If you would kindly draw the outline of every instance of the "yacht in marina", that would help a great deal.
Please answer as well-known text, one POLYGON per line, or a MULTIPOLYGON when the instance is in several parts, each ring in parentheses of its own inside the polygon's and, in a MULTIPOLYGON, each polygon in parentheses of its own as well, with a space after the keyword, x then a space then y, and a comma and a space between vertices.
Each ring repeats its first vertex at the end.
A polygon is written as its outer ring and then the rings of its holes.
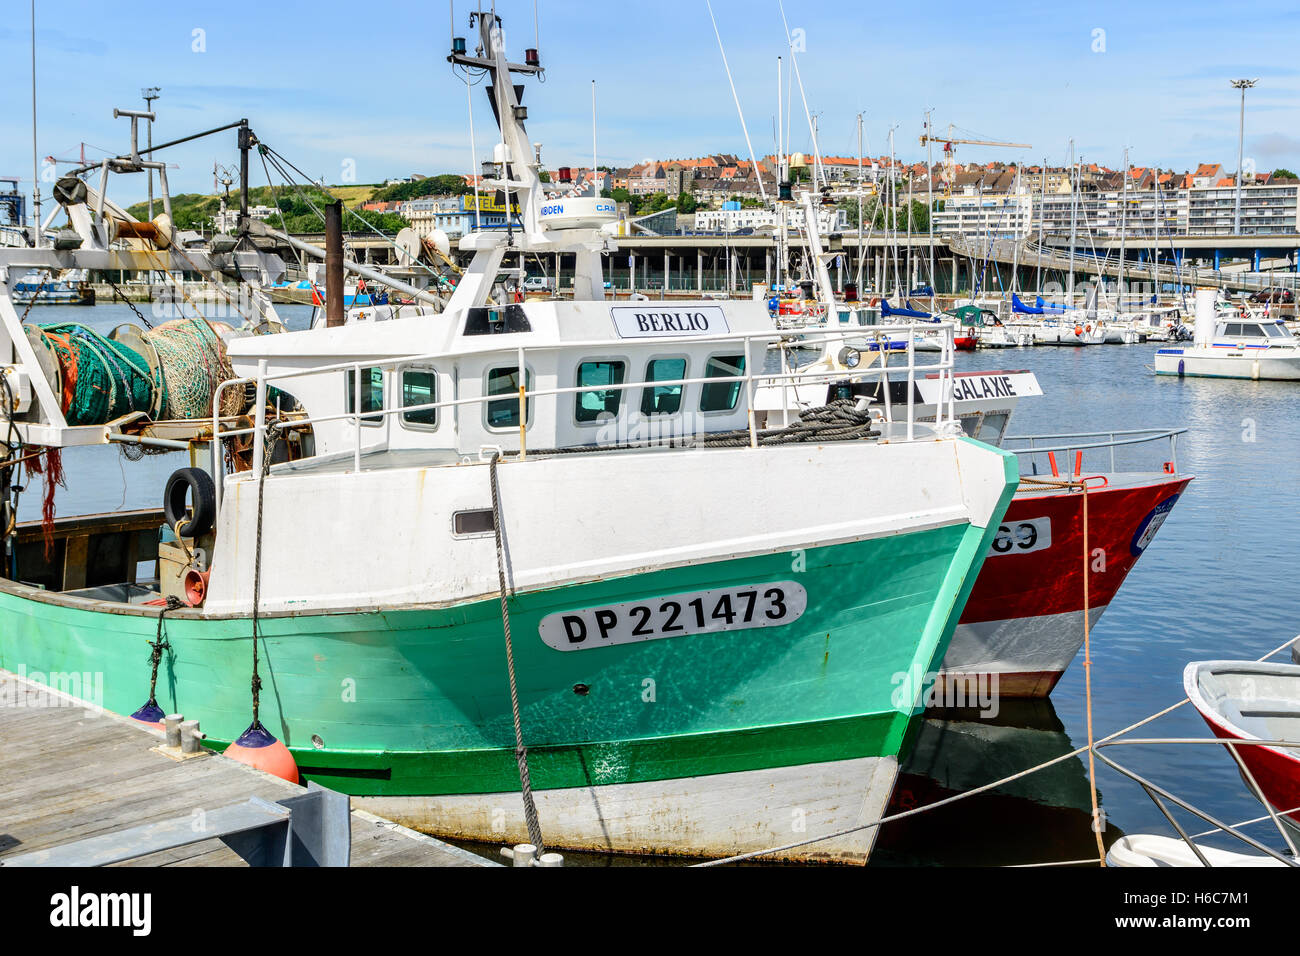
POLYGON ((1217 290, 1201 289, 1196 292, 1196 319, 1194 341, 1188 345, 1159 349, 1156 354, 1154 368, 1157 375, 1267 380, 1300 381, 1300 344, 1283 320, 1244 310, 1223 313, 1215 308, 1217 290))

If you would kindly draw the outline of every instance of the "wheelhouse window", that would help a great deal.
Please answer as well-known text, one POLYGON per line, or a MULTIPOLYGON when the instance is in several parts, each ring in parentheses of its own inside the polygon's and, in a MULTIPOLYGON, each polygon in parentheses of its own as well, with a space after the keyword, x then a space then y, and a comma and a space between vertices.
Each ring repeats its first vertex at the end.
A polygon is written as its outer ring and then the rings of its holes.
MULTIPOLYGON (((579 392, 576 397, 575 418, 578 423, 584 424, 597 422, 605 416, 617 416, 624 391, 617 389, 604 389, 579 392)), ((576 387, 620 385, 624 383, 627 365, 620 361, 590 361, 579 364, 577 372, 576 387)))
POLYGON ((734 410, 738 401, 741 385, 740 376, 744 375, 745 361, 743 354, 711 357, 706 365, 705 378, 731 377, 736 381, 707 382, 703 385, 701 397, 701 412, 718 412, 734 410))
POLYGON ((686 378, 687 362, 685 358, 652 359, 647 365, 645 379, 647 386, 642 392, 641 413, 646 416, 675 414, 680 411, 682 400, 683 386, 679 384, 671 385, 655 385, 651 383, 678 381, 686 378))
MULTIPOLYGON (((382 368, 372 367, 361 369, 360 396, 362 413, 381 412, 384 408, 384 373, 382 368)), ((357 381, 355 370, 347 370, 346 375, 346 410, 350 415, 356 412, 357 381)), ((363 416, 362 421, 368 425, 377 425, 382 423, 384 416, 378 414, 363 416)))
POLYGON ((983 442, 993 445, 1001 445, 1009 418, 1009 413, 999 412, 990 412, 982 414, 978 429, 974 437, 983 442))
POLYGON ((1225 326, 1225 336, 1230 337, 1241 337, 1242 333, 1242 326, 1238 323, 1230 323, 1225 326))
POLYGON ((438 408, 419 408, 437 402, 437 372, 430 368, 405 368, 401 374, 402 409, 417 409, 410 411, 402 411, 402 423, 420 428, 436 428, 438 423, 438 408))
POLYGON ((1286 329, 1280 325, 1270 325, 1264 327, 1269 337, 1276 338, 1280 338, 1284 339, 1289 337, 1286 329))
MULTIPOLYGON (((487 402, 486 414, 488 427, 502 429, 517 428, 521 425, 519 417, 520 405, 518 393, 520 386, 518 365, 490 369, 487 375, 487 396, 509 396, 487 402)), ((531 390, 532 386, 532 371, 525 371, 525 388, 531 390)), ((532 397, 527 397, 525 404, 525 417, 531 417, 532 397)))

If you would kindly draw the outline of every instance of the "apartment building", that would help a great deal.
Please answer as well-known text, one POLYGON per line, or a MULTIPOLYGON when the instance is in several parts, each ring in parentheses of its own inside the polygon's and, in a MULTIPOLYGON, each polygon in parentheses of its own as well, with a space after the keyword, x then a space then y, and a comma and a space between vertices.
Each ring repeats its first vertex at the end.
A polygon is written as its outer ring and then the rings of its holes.
MULTIPOLYGON (((1125 231, 1129 237, 1146 238, 1185 235, 1209 236, 1234 234, 1235 189, 1232 185, 1209 188, 1179 188, 1079 191, 1074 217, 1077 240, 1118 238, 1125 231)), ((1021 188, 1023 192, 954 196, 946 200, 944 209, 934 213, 935 232, 972 238, 1036 237, 1040 230, 1046 238, 1058 241, 1070 235, 1073 200, 1069 192, 1041 194, 1021 188)), ((1270 185, 1242 186, 1241 234, 1246 235, 1300 234, 1300 181, 1277 181, 1270 185)), ((1184 178, 1163 174, 1169 180, 1184 178)))

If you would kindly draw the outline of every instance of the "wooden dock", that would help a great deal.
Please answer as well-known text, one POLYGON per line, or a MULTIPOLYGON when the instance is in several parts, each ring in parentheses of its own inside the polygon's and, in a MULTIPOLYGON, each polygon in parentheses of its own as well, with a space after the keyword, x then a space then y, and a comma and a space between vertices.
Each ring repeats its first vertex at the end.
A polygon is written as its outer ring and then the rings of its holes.
MULTIPOLYGON (((258 797, 272 802, 305 793, 305 789, 213 753, 181 760, 154 750, 164 742, 162 733, 124 717, 95 709, 0 669, 0 860, 146 824, 186 817, 258 797)), ((351 811, 352 867, 491 866, 500 865, 361 810, 351 811)), ((123 866, 246 866, 242 858, 215 839, 130 860, 123 866)))

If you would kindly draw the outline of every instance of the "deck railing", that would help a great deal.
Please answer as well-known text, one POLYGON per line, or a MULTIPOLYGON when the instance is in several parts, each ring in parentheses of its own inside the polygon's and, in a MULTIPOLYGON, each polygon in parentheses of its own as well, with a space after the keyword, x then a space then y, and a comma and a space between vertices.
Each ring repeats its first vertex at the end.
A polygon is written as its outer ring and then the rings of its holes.
MULTIPOLYGON (((915 383, 919 373, 929 377, 937 373, 945 400, 937 411, 935 426, 956 420, 953 381, 955 328, 950 324, 910 323, 853 329, 855 341, 868 332, 880 343, 879 352, 855 350, 845 343, 845 332, 834 328, 823 331, 803 329, 796 335, 775 329, 714 335, 655 339, 657 346, 731 345, 744 350, 744 374, 546 388, 527 388, 528 357, 560 351, 597 354, 607 354, 613 344, 626 348, 626 340, 563 341, 518 346, 515 351, 520 376, 519 403, 520 458, 527 458, 528 404, 529 399, 580 393, 741 382, 746 399, 746 414, 751 448, 758 448, 755 396, 759 383, 785 386, 880 379, 887 421, 896 421, 889 397, 888 380, 907 378, 906 439, 915 439, 915 383), (855 368, 789 369, 786 351, 795 347, 824 351, 849 349, 863 364, 855 368), (922 353, 935 359, 918 366, 915 339, 918 332, 941 335, 942 347, 938 353, 922 353), (781 371, 755 370, 755 356, 764 364, 768 346, 781 347, 781 371), (887 342, 905 337, 906 349, 893 350, 894 357, 906 356, 906 364, 890 364, 887 342)), ((362 407, 362 370, 376 368, 388 371, 412 364, 443 362, 488 354, 482 349, 463 349, 380 358, 369 357, 271 374, 267 359, 260 359, 256 376, 227 380, 213 394, 212 466, 214 477, 224 474, 223 441, 237 437, 266 435, 267 388, 271 385, 320 374, 353 372, 353 411, 275 422, 272 427, 280 432, 336 422, 353 423, 352 471, 361 472, 363 424, 405 414, 508 401, 507 394, 489 394, 392 408, 366 409, 362 407), (225 389, 251 383, 257 385, 253 428, 223 429, 219 406, 225 389)), ((253 440, 253 470, 256 475, 263 467, 264 442, 253 440)), ((221 505, 222 482, 217 480, 217 507, 221 505)))
POLYGON ((1188 432, 1187 428, 1172 429, 1150 429, 1118 430, 1040 435, 1007 436, 1003 441, 1003 447, 1033 464, 1036 470, 1038 462, 1036 456, 1065 454, 1067 461, 1071 453, 1080 454, 1088 450, 1108 449, 1110 453, 1110 471, 1117 471, 1116 448, 1168 441, 1169 457, 1164 460, 1173 473, 1177 473, 1177 441, 1179 436, 1188 432), (1012 442, 1029 442, 1028 448, 1008 447, 1012 442))

